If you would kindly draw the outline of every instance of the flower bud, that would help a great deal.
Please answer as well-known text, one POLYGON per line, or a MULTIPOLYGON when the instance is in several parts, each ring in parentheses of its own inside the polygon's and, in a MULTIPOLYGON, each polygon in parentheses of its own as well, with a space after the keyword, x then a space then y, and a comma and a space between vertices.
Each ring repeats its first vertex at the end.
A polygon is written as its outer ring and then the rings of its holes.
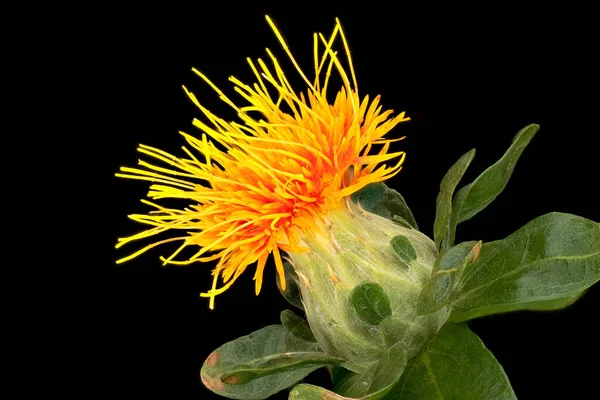
POLYGON ((447 319, 450 312, 444 308, 434 313, 422 315, 416 313, 417 300, 422 287, 430 277, 437 254, 435 243, 419 231, 404 227, 390 220, 364 210, 358 205, 348 201, 344 206, 329 212, 317 231, 300 235, 301 245, 310 250, 306 252, 288 253, 296 273, 306 314, 312 331, 323 350, 330 354, 347 360, 346 367, 357 372, 362 372, 395 343, 401 342, 408 358, 415 356, 424 343, 436 333, 447 319), (376 303, 389 302, 391 313, 386 313, 379 318, 365 318, 365 313, 377 314, 376 310, 363 309, 354 300, 353 290, 365 281, 379 285, 385 293, 372 301, 376 303))

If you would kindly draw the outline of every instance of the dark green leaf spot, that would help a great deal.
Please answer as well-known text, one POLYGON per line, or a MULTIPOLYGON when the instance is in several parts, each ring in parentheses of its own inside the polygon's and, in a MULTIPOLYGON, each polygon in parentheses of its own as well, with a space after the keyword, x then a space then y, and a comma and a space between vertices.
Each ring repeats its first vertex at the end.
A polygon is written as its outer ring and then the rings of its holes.
POLYGON ((389 317, 392 313, 389 297, 378 283, 365 281, 358 284, 352 291, 350 295, 349 300, 353 308, 361 320, 371 325, 377 325, 387 317, 389 317))
POLYGON ((418 257, 415 249, 407 237, 399 235, 392 238, 390 245, 392 249, 398 258, 404 263, 409 264, 418 257))

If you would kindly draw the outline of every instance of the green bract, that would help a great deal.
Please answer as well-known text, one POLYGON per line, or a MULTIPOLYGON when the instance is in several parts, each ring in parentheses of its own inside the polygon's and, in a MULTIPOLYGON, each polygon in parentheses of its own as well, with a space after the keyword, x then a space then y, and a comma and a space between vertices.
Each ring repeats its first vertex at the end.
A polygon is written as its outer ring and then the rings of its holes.
POLYGON ((346 360, 345 367, 356 372, 363 372, 382 356, 393 344, 401 342, 408 357, 414 356, 426 341, 437 332, 450 314, 446 309, 426 315, 418 315, 416 307, 418 295, 431 273, 437 254, 434 242, 417 230, 406 228, 392 221, 361 209, 357 204, 349 203, 348 207, 330 212, 325 230, 329 236, 303 237, 304 245, 312 251, 305 253, 292 253, 288 255, 295 269, 308 322, 321 348, 326 352, 346 360))
POLYGON ((394 399, 420 400, 437 399, 517 399, 501 366, 476 335, 459 322, 482 316, 518 310, 551 310, 568 306, 600 279, 600 224, 578 216, 560 213, 550 213, 535 219, 504 239, 486 243, 477 240, 454 244, 457 224, 474 216, 492 202, 505 187, 521 154, 540 127, 531 124, 520 131, 503 157, 473 181, 455 191, 475 154, 474 149, 459 159, 442 180, 437 201, 433 240, 421 233, 403 196, 381 183, 373 184, 354 194, 346 206, 330 212, 320 235, 300 237, 308 253, 289 253, 285 264, 287 289, 281 293, 292 304, 305 312, 306 318, 286 309, 281 315, 282 325, 273 325, 223 345, 209 356, 202 369, 202 380, 209 389, 226 397, 238 399, 264 399, 285 388, 291 388, 289 398, 293 400, 394 399), (329 389, 298 382, 311 372, 325 365, 330 371, 333 385, 329 389))

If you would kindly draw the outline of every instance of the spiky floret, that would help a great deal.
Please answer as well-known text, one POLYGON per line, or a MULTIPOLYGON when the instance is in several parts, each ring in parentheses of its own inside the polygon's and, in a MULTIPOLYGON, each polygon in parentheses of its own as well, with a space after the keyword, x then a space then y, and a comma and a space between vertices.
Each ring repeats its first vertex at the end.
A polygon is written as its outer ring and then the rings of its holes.
POLYGON ((267 258, 272 252, 281 285, 285 289, 284 271, 280 252, 302 252, 308 250, 299 245, 298 232, 311 234, 330 211, 343 206, 343 199, 370 183, 386 180, 400 171, 404 158, 404 152, 387 153, 391 142, 402 139, 385 139, 384 135, 399 123, 408 120, 404 113, 391 118, 392 110, 382 112, 379 95, 370 101, 369 96, 359 97, 350 51, 338 19, 329 40, 321 34, 314 34, 314 59, 315 79, 311 82, 302 71, 272 20, 267 15, 267 20, 295 68, 307 86, 306 94, 294 91, 275 56, 267 49, 272 68, 262 60, 247 60, 257 80, 250 86, 231 76, 235 91, 247 101, 247 105, 239 107, 198 70, 192 70, 215 90, 221 99, 237 112, 241 122, 229 122, 219 118, 202 105, 194 95, 184 87, 185 92, 203 114, 204 122, 194 118, 193 124, 203 132, 200 138, 181 132, 191 148, 182 147, 187 157, 175 156, 155 148, 140 144, 138 151, 165 164, 160 166, 139 160, 139 168, 121 167, 118 177, 152 181, 148 197, 154 200, 172 198, 189 200, 194 203, 183 209, 166 208, 147 200, 141 202, 156 208, 147 214, 129 215, 132 220, 152 226, 147 230, 118 240, 117 248, 129 242, 154 236, 167 231, 180 230, 184 234, 155 242, 118 261, 125 262, 163 243, 181 241, 181 246, 167 258, 161 257, 162 263, 179 265, 218 260, 213 272, 213 287, 201 296, 210 298, 210 308, 214 308, 214 297, 228 289, 250 264, 256 263, 255 280, 256 294, 260 292, 267 258), (343 83, 332 105, 327 100, 328 84, 334 67, 343 83), (334 45, 339 37, 342 42, 351 77, 345 71, 334 45), (199 246, 199 250, 189 258, 179 262, 174 258, 188 246, 199 246), (396 158, 395 166, 389 167, 382 163, 396 158), (380 149, 372 154, 374 145, 381 145, 380 149), (220 275, 223 285, 217 288, 220 275))

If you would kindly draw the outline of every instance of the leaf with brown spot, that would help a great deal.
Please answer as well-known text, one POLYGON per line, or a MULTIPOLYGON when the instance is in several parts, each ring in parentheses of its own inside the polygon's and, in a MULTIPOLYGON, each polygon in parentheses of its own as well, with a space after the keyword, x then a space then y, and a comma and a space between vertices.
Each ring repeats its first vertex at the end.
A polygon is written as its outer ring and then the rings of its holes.
POLYGON ((316 369, 323 366, 341 364, 344 360, 324 354, 316 344, 301 339, 293 335, 281 325, 272 325, 224 344, 209 355, 201 370, 201 378, 204 385, 212 391, 222 396, 234 399, 253 400, 265 399, 278 392, 294 384, 316 369))

